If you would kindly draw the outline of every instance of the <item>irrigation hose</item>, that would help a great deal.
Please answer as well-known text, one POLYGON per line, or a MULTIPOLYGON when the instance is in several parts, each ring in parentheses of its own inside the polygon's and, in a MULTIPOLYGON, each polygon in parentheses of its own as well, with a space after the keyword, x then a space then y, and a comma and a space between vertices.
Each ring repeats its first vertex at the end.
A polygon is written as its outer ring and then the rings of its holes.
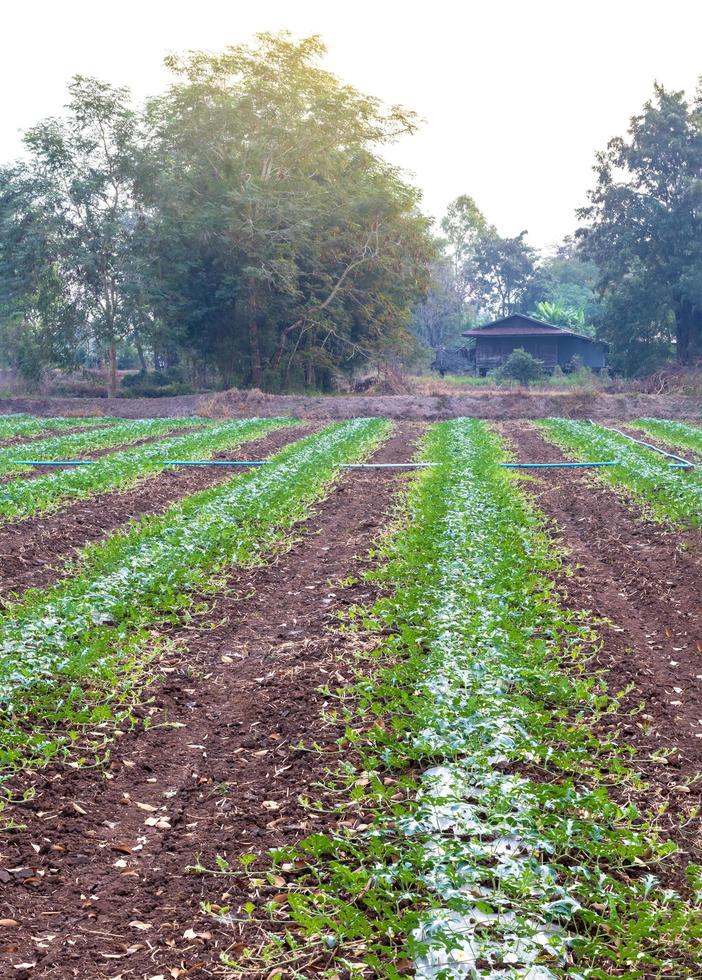
MULTIPOLYGON (((675 460, 676 464, 669 464, 671 468, 690 469, 694 469, 696 465, 690 461, 682 457, 664 450, 650 443, 635 438, 627 433, 615 428, 601 425, 600 428, 613 432, 666 457, 675 460)), ((590 424, 595 425, 592 419, 587 419, 590 424)))

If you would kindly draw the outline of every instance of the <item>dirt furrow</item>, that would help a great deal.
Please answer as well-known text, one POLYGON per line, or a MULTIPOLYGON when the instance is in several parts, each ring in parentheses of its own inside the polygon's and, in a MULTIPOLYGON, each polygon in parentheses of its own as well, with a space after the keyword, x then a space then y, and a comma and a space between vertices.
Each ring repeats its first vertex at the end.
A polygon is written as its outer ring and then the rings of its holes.
MULTIPOLYGON (((310 812, 301 801, 335 758, 334 738, 322 722, 325 699, 318 686, 342 686, 352 671, 356 640, 333 629, 339 614, 352 603, 370 600, 373 586, 353 581, 371 544, 380 536, 403 478, 400 470, 350 470, 300 530, 299 542, 264 568, 234 571, 209 615, 172 630, 173 651, 162 665, 163 679, 155 683, 147 708, 150 727, 122 734, 107 771, 55 767, 35 778, 30 799, 5 813, 24 828, 3 834, 2 914, 19 922, 4 950, 5 963, 34 962, 33 978, 213 977, 222 949, 239 956, 237 908, 247 900, 244 881, 238 876, 220 878, 186 872, 197 859, 212 868, 218 854, 240 870, 239 855, 293 842, 314 829, 323 829, 330 816, 310 812), (201 902, 233 908, 229 918, 214 919, 202 911, 201 902)), ((409 460, 420 426, 403 424, 374 457, 379 463, 409 460)))
POLYGON ((644 441, 665 451, 679 456, 691 462, 702 463, 702 454, 691 449, 681 446, 673 441, 663 439, 657 435, 652 435, 644 431, 622 424, 613 424, 609 426, 616 428, 622 432, 631 436, 635 439, 640 441, 644 441))
MULTIPOLYGON (((98 449, 85 449, 71 454, 71 458, 77 459, 96 460, 108 455, 124 451, 131 451, 144 445, 165 439, 193 433, 197 426, 184 426, 169 432, 142 438, 134 442, 105 447, 98 449)), ((0 484, 6 484, 20 479, 29 480, 45 475, 54 468, 40 466, 15 474, 11 473, 0 476, 0 484)))
MULTIPOLYGON (((233 471, 224 467, 183 467, 170 469, 151 475, 142 483, 128 490, 106 493, 66 503, 58 512, 0 526, 0 596, 18 594, 31 587, 45 587, 62 577, 65 565, 85 544, 106 538, 116 529, 135 518, 161 512, 174 502, 190 494, 231 479, 233 471)), ((252 460, 272 454, 318 427, 306 425, 278 429, 261 438, 242 445, 235 451, 238 458, 252 460)), ((227 458, 230 454, 222 453, 213 458, 227 458)))
POLYGON ((92 427, 86 428, 79 426, 62 429, 47 429, 33 435, 11 437, 4 439, 0 439, 0 448, 4 448, 15 445, 27 445, 47 438, 56 437, 61 437, 82 432, 88 432, 101 431, 108 427, 108 422, 103 425, 97 425, 92 427))
MULTIPOLYGON (((532 478, 521 485, 550 520, 555 534, 571 556, 557 582, 572 609, 588 609, 606 621, 599 628, 603 644, 595 656, 595 665, 609 671, 609 686, 613 693, 632 687, 623 699, 623 711, 602 723, 604 727, 616 728, 638 752, 634 763, 652 786, 646 801, 652 806, 664 803, 668 808, 661 820, 690 858, 699 861, 702 854, 701 824, 691 811, 699 804, 701 783, 693 781, 702 766, 702 534, 674 528, 649 520, 624 492, 620 494, 585 469, 532 471, 532 478), (634 715, 627 715, 641 704, 644 710, 634 715)), ((502 423, 498 429, 515 447, 518 461, 563 462, 565 455, 529 423, 502 423)))

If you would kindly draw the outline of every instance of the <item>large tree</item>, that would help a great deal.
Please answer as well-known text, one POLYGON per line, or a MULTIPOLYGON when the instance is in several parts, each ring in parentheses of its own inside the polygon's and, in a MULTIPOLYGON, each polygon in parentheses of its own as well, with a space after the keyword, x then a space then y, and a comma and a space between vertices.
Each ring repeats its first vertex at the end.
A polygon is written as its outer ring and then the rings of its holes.
POLYGON ((632 118, 627 136, 613 139, 597 157, 595 169, 597 178, 588 206, 577 212, 584 223, 577 233, 585 255, 596 262, 601 272, 600 287, 605 304, 602 333, 611 342, 615 364, 631 373, 650 370, 674 348, 679 362, 685 366, 702 356, 702 89, 691 107, 682 92, 671 92, 656 84, 653 98, 645 104, 642 113, 632 118))
POLYGON ((42 208, 37 205, 36 183, 33 173, 23 166, 0 168, 0 364, 13 370, 30 382, 38 383, 47 367, 57 364, 67 367, 76 366, 76 340, 80 318, 61 277, 59 256, 60 244, 42 208))
POLYGON ((455 285, 464 306, 466 318, 477 319, 501 317, 516 312, 524 312, 545 296, 537 265, 537 253, 526 241, 526 231, 515 237, 501 237, 494 225, 489 224, 473 198, 468 195, 461 195, 450 204, 440 225, 445 237, 442 248, 451 268, 455 285))
POLYGON ((6 288, 25 284, 24 302, 15 303, 25 323, 34 320, 45 333, 51 333, 59 310, 65 322, 70 311, 75 350, 82 341, 106 359, 109 394, 117 393, 116 351, 118 342, 129 332, 132 312, 125 287, 132 263, 131 237, 136 223, 133 188, 136 122, 127 91, 90 78, 76 76, 69 86, 70 99, 64 117, 47 119, 27 131, 24 140, 28 160, 5 173, 0 189, 5 212, 12 211, 5 223, 4 248, 12 241, 16 249, 10 277, 2 276, 6 288))
POLYGON ((450 345, 460 340, 461 331, 466 328, 468 312, 464 300, 461 280, 457 279, 452 263, 447 257, 441 257, 432 265, 429 289, 426 297, 414 310, 412 320, 412 331, 426 347, 433 349, 450 345))
POLYGON ((466 274, 470 296, 481 314, 493 317, 504 317, 516 312, 525 312, 542 294, 537 274, 536 251, 525 242, 526 232, 514 237, 501 237, 491 229, 477 239, 472 257, 466 268, 466 274))
POLYGON ((221 55, 198 53, 167 60, 179 79, 164 96, 152 101, 147 112, 152 135, 143 165, 145 206, 151 217, 152 299, 160 320, 173 327, 192 356, 217 363, 223 382, 278 386, 298 377, 311 386, 339 367, 402 344, 412 305, 425 289, 433 246, 426 219, 418 212, 418 193, 375 153, 379 146, 415 128, 414 116, 397 106, 387 109, 318 66, 325 47, 314 37, 296 43, 284 34, 262 34, 255 46, 228 47, 221 55))

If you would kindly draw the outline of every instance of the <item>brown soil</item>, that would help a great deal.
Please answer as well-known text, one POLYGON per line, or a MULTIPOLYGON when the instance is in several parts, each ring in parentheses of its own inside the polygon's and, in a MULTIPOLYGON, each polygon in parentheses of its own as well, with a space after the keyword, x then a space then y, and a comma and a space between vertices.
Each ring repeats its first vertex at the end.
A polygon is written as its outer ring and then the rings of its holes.
POLYGON ((531 391, 527 389, 514 391, 473 389, 465 393, 455 388, 453 394, 443 394, 299 396, 272 395, 254 390, 148 399, 8 398, 0 399, 0 412, 23 412, 47 416, 103 413, 126 418, 182 416, 197 414, 226 418, 285 415, 309 419, 341 419, 377 415, 393 419, 428 421, 464 416, 498 420, 532 419, 550 416, 623 420, 646 416, 692 420, 699 420, 699 399, 689 395, 663 394, 659 395, 631 392, 618 394, 586 390, 570 390, 547 392, 531 391))
MULTIPOLYGON (((73 453, 71 458, 91 460, 95 460, 114 453, 135 449, 141 446, 168 438, 172 438, 194 432, 195 426, 184 426, 162 434, 145 437, 130 443, 110 446, 99 449, 86 449, 73 453)), ((11 482, 17 479, 33 479, 55 469, 53 468, 41 466, 15 474, 11 473, 0 477, 0 484, 11 482)))
MULTIPOLYGON (((553 531, 571 556, 558 578, 558 585, 570 608, 589 609, 606 621, 598 628, 603 642, 593 661, 595 666, 609 671, 608 681, 612 694, 633 687, 623 698, 621 712, 604 720, 603 731, 617 731, 636 751, 634 764, 651 786, 644 799, 651 806, 667 803, 670 807, 660 821, 683 849, 678 870, 688 861, 702 859, 702 826, 691 810, 699 805, 702 782, 687 784, 702 768, 702 533, 669 527, 649 520, 625 493, 618 493, 587 470, 549 470, 521 485, 552 522, 553 531), (642 704, 641 713, 629 715, 642 704)), ((566 457, 531 425, 506 423, 499 430, 514 444, 518 461, 558 462, 566 457)))
MULTIPOLYGON (((138 517, 162 512, 169 505, 185 496, 232 478, 232 471, 222 467, 185 467, 166 470, 149 477, 132 489, 67 502, 61 510, 50 514, 0 526, 0 597, 20 593, 31 587, 45 587, 66 574, 66 565, 86 543, 104 539, 117 528, 138 517)), ((298 426, 279 429, 262 438, 242 445, 237 451, 237 458, 251 460, 273 454, 289 443, 313 431, 314 426, 298 426)), ((213 458, 227 458, 228 454, 223 453, 213 458)))
POLYGON ((618 425, 613 423, 612 427, 616 428, 638 440, 647 442, 651 445, 666 451, 677 455, 691 462, 702 463, 702 453, 683 447, 674 443, 649 434, 645 431, 621 424, 618 425))
MULTIPOLYGON (((3 834, 0 876, 4 891, 0 915, 19 922, 6 932, 0 954, 10 974, 10 964, 33 962, 32 978, 201 978, 215 975, 221 950, 240 955, 241 907, 248 895, 243 875, 217 878, 186 873, 197 858, 212 868, 217 854, 229 859, 236 873, 240 854, 294 842, 313 829, 322 829, 330 818, 300 806, 300 794, 313 794, 337 748, 321 720, 325 699, 318 685, 343 686, 353 670, 354 637, 341 635, 333 628, 340 611, 370 598, 372 588, 364 583, 342 586, 340 580, 359 574, 359 562, 382 531, 403 478, 401 470, 350 471, 300 530, 300 539, 291 550, 264 568, 234 571, 210 614, 172 631, 175 650, 163 664, 146 709, 152 727, 121 734, 107 771, 55 766, 33 778, 34 796, 4 812, 25 828, 3 834), (215 920, 201 911, 202 901, 232 907, 231 920, 215 920)), ((405 425, 374 456, 379 463, 408 460, 419 428, 405 425)), ((280 887, 262 885, 273 897, 280 887)))
POLYGON ((0 440, 0 448, 5 448, 14 445, 21 445, 30 444, 46 438, 59 437, 89 431, 98 431, 107 427, 108 423, 94 426, 87 428, 80 426, 72 427, 61 429, 45 429, 41 432, 30 436, 21 436, 0 440))

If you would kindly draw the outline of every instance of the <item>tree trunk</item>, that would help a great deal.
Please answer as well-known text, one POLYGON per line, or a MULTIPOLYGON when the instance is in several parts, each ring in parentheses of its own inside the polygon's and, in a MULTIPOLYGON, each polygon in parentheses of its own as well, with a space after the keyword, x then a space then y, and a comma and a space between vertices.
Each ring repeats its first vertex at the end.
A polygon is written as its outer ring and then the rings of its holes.
POLYGON ((117 366, 116 345, 114 340, 112 340, 109 347, 108 354, 108 368, 107 389, 108 397, 117 397, 117 366))
POLYGON ((148 370, 147 362, 146 361, 143 348, 139 339, 137 335, 135 338, 135 345, 137 352, 140 364, 141 370, 145 372, 148 370))
POLYGON ((681 366, 689 366, 702 356, 702 309, 697 309, 688 301, 682 301, 676 312, 676 354, 678 362, 681 366))
POLYGON ((255 284, 252 280, 249 285, 248 317, 249 327, 250 365, 251 382, 252 386, 260 388, 262 375, 260 346, 259 340, 257 302, 255 284))

